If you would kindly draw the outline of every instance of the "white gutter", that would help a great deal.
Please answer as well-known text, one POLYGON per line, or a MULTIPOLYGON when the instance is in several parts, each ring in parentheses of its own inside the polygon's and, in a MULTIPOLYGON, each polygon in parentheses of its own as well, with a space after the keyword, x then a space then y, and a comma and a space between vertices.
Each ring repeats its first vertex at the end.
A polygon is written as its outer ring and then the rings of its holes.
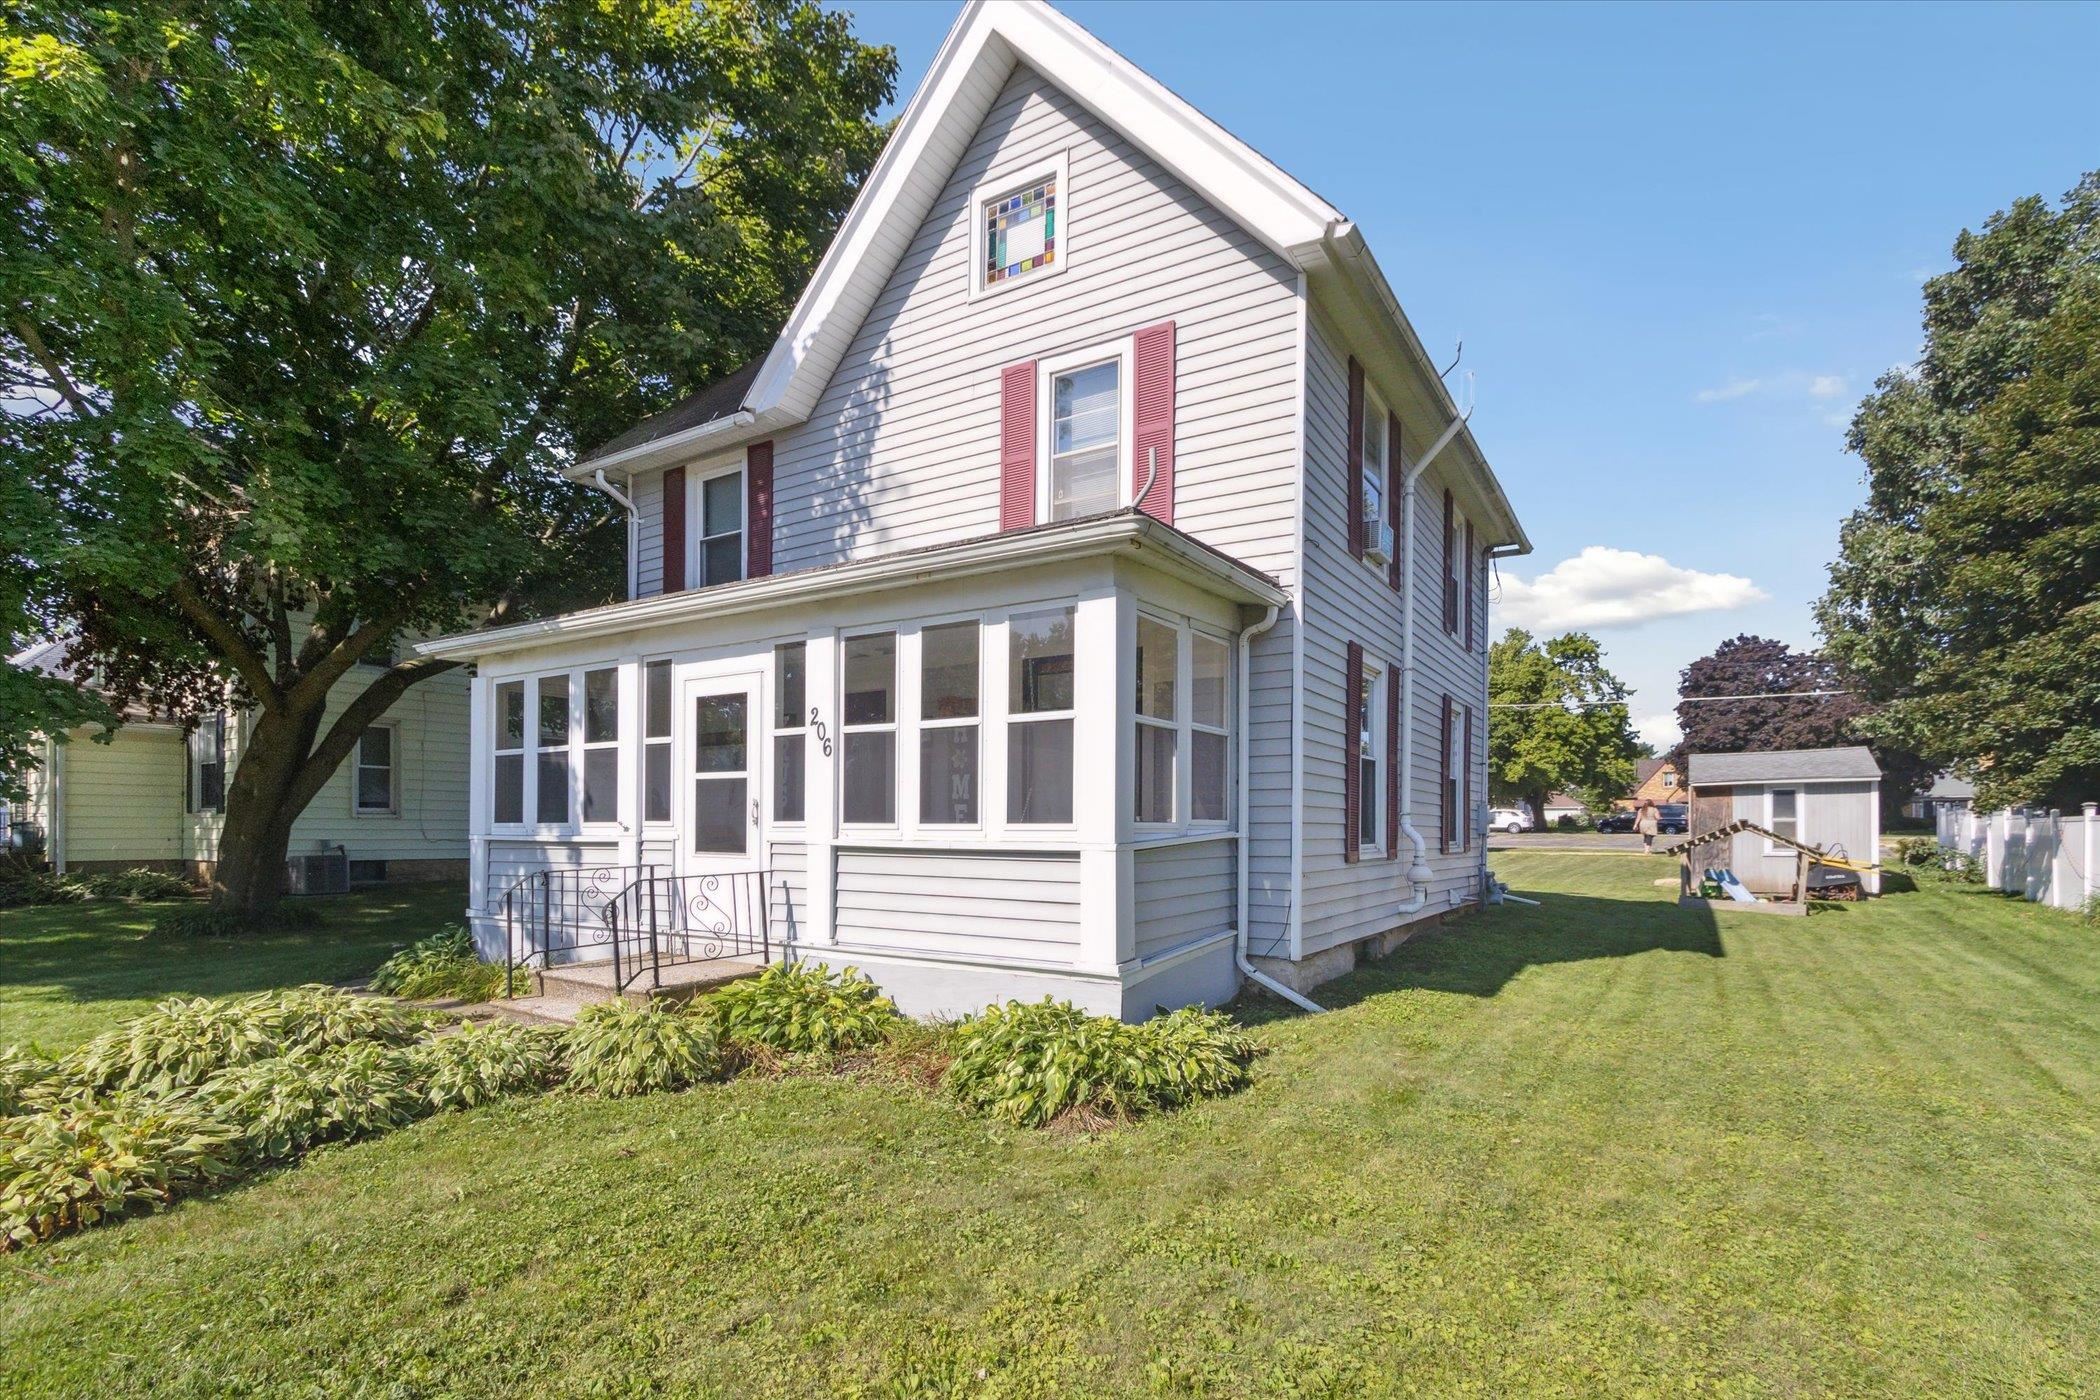
POLYGON ((564 469, 563 475, 578 481, 588 472, 602 473, 609 469, 618 468, 628 475, 677 458, 690 455, 718 438, 732 438, 756 423, 756 414, 740 408, 736 413, 608 454, 591 458, 564 469))
POLYGON ((1251 649, 1254 638, 1271 629, 1278 619, 1279 607, 1272 602, 1259 622, 1242 630, 1239 641, 1238 695, 1239 747, 1237 810, 1237 897, 1235 961, 1241 975, 1309 1012, 1318 1013, 1325 1009, 1303 995, 1255 969, 1248 955, 1251 888, 1251 804, 1249 799, 1251 707, 1251 649))
POLYGON ((1423 455, 1408 469, 1403 484, 1403 528, 1407 562, 1402 571, 1403 591, 1402 717, 1409 731, 1401 745, 1401 829, 1413 849, 1413 863, 1406 874, 1413 888, 1413 895, 1394 912, 1404 915, 1420 912, 1427 904, 1429 883, 1435 877, 1426 860, 1426 842, 1411 823, 1413 754, 1412 727, 1415 670, 1414 657, 1416 562, 1414 558, 1416 485, 1419 477, 1465 426, 1466 414, 1457 414, 1423 455))

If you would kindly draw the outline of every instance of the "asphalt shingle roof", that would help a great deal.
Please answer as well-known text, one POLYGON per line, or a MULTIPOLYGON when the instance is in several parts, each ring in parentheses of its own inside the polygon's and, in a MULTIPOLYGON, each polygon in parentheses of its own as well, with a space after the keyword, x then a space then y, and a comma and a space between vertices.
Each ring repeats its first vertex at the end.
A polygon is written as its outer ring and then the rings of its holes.
POLYGON ((1877 780, 1883 775, 1869 749, 1860 745, 1809 750, 1794 750, 1751 753, 1695 754, 1690 757, 1690 782, 1696 788, 1746 783, 1816 780, 1877 780))

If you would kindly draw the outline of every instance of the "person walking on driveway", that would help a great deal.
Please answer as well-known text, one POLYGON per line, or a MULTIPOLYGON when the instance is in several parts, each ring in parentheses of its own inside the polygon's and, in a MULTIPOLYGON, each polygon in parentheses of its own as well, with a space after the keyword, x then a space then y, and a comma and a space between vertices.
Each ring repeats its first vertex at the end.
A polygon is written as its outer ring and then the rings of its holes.
POLYGON ((1659 829, 1659 813, 1652 799, 1643 799, 1636 816, 1635 829, 1641 836, 1644 854, 1652 854, 1654 849, 1654 839, 1659 829))

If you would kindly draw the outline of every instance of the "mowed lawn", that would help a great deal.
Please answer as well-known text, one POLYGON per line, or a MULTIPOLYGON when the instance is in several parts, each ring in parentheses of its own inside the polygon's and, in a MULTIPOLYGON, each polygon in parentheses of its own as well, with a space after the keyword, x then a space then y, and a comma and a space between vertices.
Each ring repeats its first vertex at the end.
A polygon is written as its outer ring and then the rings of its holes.
POLYGON ((666 1098, 601 1103, 556 1095, 426 1122, 221 1194, 0 1262, 0 1394, 232 1393, 1129 1394, 2063 1393, 2091 1389, 2100 1373, 2092 1320, 2100 1315, 2100 936, 2078 920, 1978 892, 1930 888, 1803 919, 1679 912, 1652 883, 1667 865, 1635 856, 1522 853, 1497 858, 1502 874, 1545 906, 1491 910, 1324 989, 1330 1015, 1271 1020, 1257 1086, 1245 1095, 1095 1138, 994 1128, 910 1086, 848 1079, 749 1079, 666 1098))

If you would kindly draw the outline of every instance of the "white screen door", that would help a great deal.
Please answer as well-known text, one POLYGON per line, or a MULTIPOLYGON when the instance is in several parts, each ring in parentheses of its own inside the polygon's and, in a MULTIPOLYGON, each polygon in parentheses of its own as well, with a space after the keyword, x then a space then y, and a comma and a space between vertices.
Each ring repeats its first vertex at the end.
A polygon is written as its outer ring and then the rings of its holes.
POLYGON ((742 675, 727 678, 690 680, 684 686, 681 710, 687 730, 687 762, 683 785, 684 820, 680 824, 680 866, 685 873, 721 873, 759 869, 762 850, 759 711, 759 688, 756 676, 742 675))

